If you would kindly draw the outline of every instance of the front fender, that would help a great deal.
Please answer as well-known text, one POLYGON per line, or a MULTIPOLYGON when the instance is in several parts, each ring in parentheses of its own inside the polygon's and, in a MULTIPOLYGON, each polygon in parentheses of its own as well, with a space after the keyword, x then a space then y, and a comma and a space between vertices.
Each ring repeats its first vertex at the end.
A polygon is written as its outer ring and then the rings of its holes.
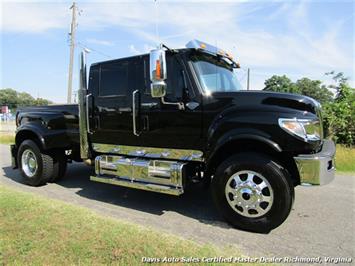
POLYGON ((280 153, 283 151, 279 144, 275 142, 268 137, 266 133, 255 129, 249 129, 246 128, 242 129, 237 129, 231 130, 218 138, 216 142, 209 142, 210 147, 206 153, 206 157, 207 169, 210 170, 222 159, 220 157, 226 156, 226 150, 227 150, 234 145, 234 147, 237 143, 236 152, 240 151, 243 143, 252 143, 254 147, 257 147, 270 150, 276 153, 280 153))
POLYGON ((274 142, 268 134, 262 131, 252 128, 240 128, 238 129, 234 129, 227 132, 221 136, 213 138, 211 137, 209 141, 209 145, 207 155, 208 153, 210 158, 219 148, 223 146, 229 142, 240 140, 252 140, 264 143, 272 149, 277 152, 282 152, 282 149, 278 143, 274 142))

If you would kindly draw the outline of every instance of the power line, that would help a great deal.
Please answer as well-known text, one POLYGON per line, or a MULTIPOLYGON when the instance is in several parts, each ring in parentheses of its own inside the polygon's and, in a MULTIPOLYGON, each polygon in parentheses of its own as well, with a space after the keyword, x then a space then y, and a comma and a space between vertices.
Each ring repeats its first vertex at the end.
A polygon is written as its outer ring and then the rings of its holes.
POLYGON ((77 42, 77 45, 85 49, 86 48, 99 54, 108 58, 112 59, 113 57, 98 50, 88 46, 82 42, 78 41, 80 42, 77 42))

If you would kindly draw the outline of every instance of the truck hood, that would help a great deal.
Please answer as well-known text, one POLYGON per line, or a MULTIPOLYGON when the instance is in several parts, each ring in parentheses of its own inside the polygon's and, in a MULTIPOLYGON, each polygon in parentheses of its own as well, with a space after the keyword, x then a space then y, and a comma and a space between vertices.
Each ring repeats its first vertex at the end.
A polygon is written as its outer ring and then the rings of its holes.
POLYGON ((320 104, 312 98, 295 94, 258 91, 241 91, 237 92, 214 93, 210 96, 204 97, 204 104, 205 120, 211 119, 213 122, 206 122, 209 126, 207 138, 216 143, 224 134, 226 139, 234 135, 243 134, 248 136, 253 135, 265 138, 279 145, 284 150, 300 153, 305 151, 309 152, 320 148, 321 141, 311 142, 305 142, 287 133, 279 127, 279 118, 292 118, 318 120, 322 126, 322 118, 320 110, 320 104))
POLYGON ((316 115, 318 114, 320 108, 320 104, 315 100, 309 97, 301 95, 288 93, 281 93, 261 91, 241 91, 237 92, 223 92, 213 93, 212 97, 216 99, 221 100, 227 105, 244 109, 256 108, 260 111, 270 111, 280 109, 292 111, 298 110, 296 111, 310 112, 316 115))

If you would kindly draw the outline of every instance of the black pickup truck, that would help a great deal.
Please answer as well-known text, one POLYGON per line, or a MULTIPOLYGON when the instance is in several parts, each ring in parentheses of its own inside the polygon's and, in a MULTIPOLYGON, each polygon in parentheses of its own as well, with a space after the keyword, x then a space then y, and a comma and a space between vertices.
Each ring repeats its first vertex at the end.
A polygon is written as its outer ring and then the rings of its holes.
POLYGON ((14 168, 19 168, 26 183, 35 186, 55 181, 64 176, 68 162, 75 161, 82 162, 95 167, 95 174, 89 177, 93 181, 175 195, 182 195, 187 186, 200 182, 210 187, 217 208, 229 223, 240 229, 258 232, 268 232, 280 225, 287 217, 294 201, 294 187, 298 185, 321 185, 329 183, 334 177, 334 161, 335 147, 332 141, 324 139, 320 104, 311 98, 299 95, 256 91, 242 91, 234 69, 240 67, 227 52, 194 39, 184 49, 170 49, 162 44, 148 54, 91 64, 88 81, 86 75, 85 52, 81 54, 79 105, 57 105, 22 109, 17 114, 16 121, 17 125, 16 142, 11 148, 14 168))

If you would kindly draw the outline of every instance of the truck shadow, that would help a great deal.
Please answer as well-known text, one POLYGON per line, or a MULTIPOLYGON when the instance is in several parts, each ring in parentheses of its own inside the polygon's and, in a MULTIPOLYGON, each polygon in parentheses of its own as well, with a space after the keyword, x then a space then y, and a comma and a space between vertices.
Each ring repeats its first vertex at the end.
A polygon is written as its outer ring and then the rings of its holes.
MULTIPOLYGON (((200 222, 225 228, 230 228, 230 226, 222 220, 217 211, 211 198, 209 190, 198 184, 191 186, 184 194, 179 197, 151 192, 127 188, 106 184, 89 181, 90 174, 93 174, 93 169, 82 164, 74 163, 69 165, 66 175, 63 179, 57 182, 58 185, 67 188, 74 188, 78 190, 75 193, 82 197, 144 212, 156 215, 162 215, 167 211, 172 211, 191 218, 199 220, 200 222)), ((3 167, 4 172, 6 177, 18 183, 24 184, 21 176, 18 170, 14 170, 10 167, 3 167)), ((45 190, 47 186, 45 185, 39 189, 45 190)))

